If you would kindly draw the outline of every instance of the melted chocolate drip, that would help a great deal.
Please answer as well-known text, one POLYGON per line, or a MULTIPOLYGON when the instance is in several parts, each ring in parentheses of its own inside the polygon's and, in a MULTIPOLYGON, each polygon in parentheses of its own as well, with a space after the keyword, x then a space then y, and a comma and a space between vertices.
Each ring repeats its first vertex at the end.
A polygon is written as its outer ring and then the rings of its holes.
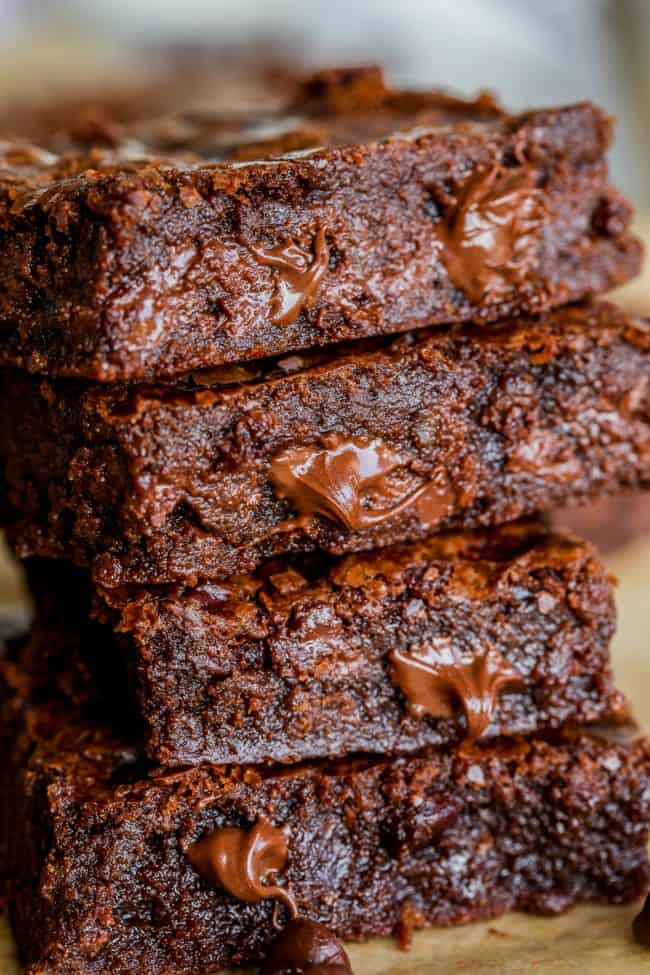
POLYGON ((214 887, 220 887, 241 901, 254 902, 271 898, 281 902, 287 907, 292 918, 297 917, 297 907, 290 890, 276 884, 277 875, 285 869, 288 856, 287 836, 284 831, 273 826, 265 819, 261 819, 249 830, 231 827, 213 830, 187 848, 186 856, 199 875, 214 887))
POLYGON ((650 895, 648 895, 641 911, 635 919, 633 923, 633 933, 636 941, 645 947, 650 949, 650 895))
POLYGON ((303 518, 318 515, 339 523, 348 530, 355 531, 379 525, 398 515, 406 508, 418 502, 422 503, 420 515, 428 521, 438 519, 448 513, 452 501, 448 486, 427 482, 386 507, 371 510, 363 506, 365 495, 372 490, 381 491, 383 479, 392 471, 404 465, 404 460, 379 439, 348 438, 332 435, 324 448, 308 447, 289 450, 273 459, 270 470, 270 478, 277 496, 288 500, 303 518))
POLYGON ((187 848, 186 856, 198 874, 212 886, 222 888, 238 899, 247 902, 256 902, 270 898, 282 902, 290 912, 290 920, 283 932, 271 946, 261 969, 261 975, 352 975, 352 970, 345 950, 332 931, 323 925, 298 916, 297 905, 289 889, 277 885, 276 878, 286 867, 288 852, 287 835, 263 818, 249 829, 229 827, 213 830, 187 848))
POLYGON ((289 923, 278 939, 270 946, 267 957, 260 970, 260 975, 352 975, 352 969, 347 955, 341 943, 329 928, 323 925, 304 918, 297 918, 289 923))
POLYGON ((505 299, 515 288, 520 287, 536 258, 536 233, 546 218, 541 195, 535 184, 536 175, 533 169, 525 167, 511 169, 495 166, 474 176, 464 188, 450 222, 440 224, 438 232, 441 247, 440 256, 454 286, 462 290, 471 302, 478 305, 487 298, 494 301, 505 299))
POLYGON ((498 652, 489 650, 469 660, 464 660, 450 641, 441 638, 432 644, 414 648, 407 652, 397 650, 392 652, 392 679, 400 688, 407 699, 411 713, 418 717, 427 715, 443 718, 454 717, 460 704, 465 714, 468 740, 479 739, 490 724, 499 693, 506 687, 521 686, 522 676, 508 664, 498 652))
POLYGON ((313 243, 313 254, 291 239, 270 249, 249 248, 260 264, 277 270, 277 293, 272 306, 272 323, 278 325, 290 325, 295 321, 303 308, 310 307, 315 301, 320 284, 327 270, 329 261, 329 248, 326 242, 324 228, 318 228, 313 243))

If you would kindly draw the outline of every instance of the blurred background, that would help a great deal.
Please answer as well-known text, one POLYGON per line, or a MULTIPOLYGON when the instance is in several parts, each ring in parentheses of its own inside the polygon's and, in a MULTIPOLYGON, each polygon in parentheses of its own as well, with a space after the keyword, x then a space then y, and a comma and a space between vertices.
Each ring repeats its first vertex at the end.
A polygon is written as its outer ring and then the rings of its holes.
MULTIPOLYGON (((382 62, 395 82, 417 86, 442 85, 468 95, 486 87, 496 90, 506 105, 512 108, 593 98, 620 118, 618 143, 612 156, 616 181, 643 206, 650 209, 650 181, 646 176, 650 154, 650 114, 643 110, 650 87, 650 66, 646 63, 650 29, 650 4, 645 0, 421 0, 327 0, 136 0, 0 0, 0 101, 47 99, 82 80, 89 92, 115 90, 165 74, 164 60, 172 55, 182 74, 212 71, 231 77, 243 65, 249 77, 279 68, 296 71, 312 65, 382 62)), ((161 80, 161 98, 166 89, 164 76, 161 80)))

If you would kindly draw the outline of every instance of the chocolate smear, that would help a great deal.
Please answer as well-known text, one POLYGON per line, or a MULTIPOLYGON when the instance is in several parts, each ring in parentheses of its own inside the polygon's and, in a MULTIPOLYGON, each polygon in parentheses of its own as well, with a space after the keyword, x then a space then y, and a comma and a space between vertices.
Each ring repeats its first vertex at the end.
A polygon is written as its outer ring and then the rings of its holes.
POLYGON ((408 702, 410 712, 417 717, 428 715, 441 718, 454 718, 460 706, 465 714, 468 740, 475 740, 481 737, 490 724, 500 692, 507 687, 522 686, 522 677, 496 650, 491 649, 470 658, 463 657, 451 641, 444 638, 439 638, 428 644, 411 648, 407 651, 395 650, 391 655, 391 679, 403 692, 408 702))
POLYGON ((450 503, 448 490, 428 482, 408 492, 388 505, 373 509, 363 506, 369 492, 381 493, 384 478, 397 468, 405 466, 404 459, 388 447, 378 438, 347 438, 335 434, 327 438, 325 447, 313 446, 291 449, 273 458, 269 474, 277 497, 288 500, 302 517, 318 515, 339 523, 352 532, 379 525, 393 518, 420 499, 425 503, 427 516, 431 516, 434 506, 437 512, 446 511, 450 503))
POLYGON ((441 246, 440 257, 454 286, 463 292, 472 303, 478 305, 487 299, 492 301, 505 299, 524 283, 527 275, 537 259, 538 232, 547 217, 540 192, 535 185, 536 175, 534 169, 523 166, 512 169, 497 165, 473 175, 462 189, 456 207, 448 221, 440 224, 438 231, 441 246))
POLYGON ((286 867, 288 856, 287 834, 281 829, 275 827, 267 820, 262 818, 250 829, 227 827, 213 830, 188 847, 186 856, 198 874, 212 886, 222 888, 240 901, 255 902, 267 899, 275 899, 286 906, 293 919, 298 913, 296 903, 289 889, 277 884, 277 877, 286 867))
POLYGON ((277 325, 289 325, 293 323, 304 308, 311 307, 316 299, 319 287, 327 270, 329 261, 329 248, 326 241, 324 228, 319 227, 313 239, 313 252, 290 239, 267 250, 257 247, 249 247, 250 251, 261 265, 277 270, 276 293, 271 310, 273 323, 277 325))

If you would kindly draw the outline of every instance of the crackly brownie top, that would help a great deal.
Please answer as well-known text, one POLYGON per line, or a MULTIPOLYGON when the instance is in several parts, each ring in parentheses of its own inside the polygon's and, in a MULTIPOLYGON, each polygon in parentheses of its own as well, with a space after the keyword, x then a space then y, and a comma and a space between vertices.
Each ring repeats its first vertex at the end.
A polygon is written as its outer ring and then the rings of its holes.
POLYGON ((325 70, 306 80, 299 88, 294 98, 281 111, 259 115, 249 112, 227 116, 195 111, 141 122, 104 137, 104 143, 109 146, 129 138, 136 138, 148 146, 162 152, 190 152, 203 159, 247 161, 327 146, 361 144, 384 139, 395 133, 458 123, 494 120, 506 115, 489 94, 483 94, 474 100, 462 100, 438 91, 403 91, 388 89, 380 68, 325 70))
MULTIPOLYGON (((141 177, 141 189, 154 191, 175 172, 181 173, 212 165, 227 164, 223 178, 237 181, 236 168, 247 164, 296 159, 335 147, 348 148, 351 162, 361 162, 364 152, 377 143, 399 139, 411 141, 450 128, 461 142, 452 153, 457 154, 461 143, 479 125, 487 136, 496 125, 510 126, 513 132, 535 114, 508 116, 487 92, 472 100, 459 99, 440 91, 403 91, 387 88, 380 68, 332 69, 313 76, 300 85, 293 99, 274 113, 257 114, 251 110, 230 115, 196 110, 156 118, 125 122, 98 117, 94 122, 87 117, 76 127, 73 122, 55 144, 56 152, 24 142, 0 140, 0 189, 11 212, 17 214, 36 200, 42 201, 42 190, 64 187, 66 181, 82 176, 91 186, 103 177, 141 177)), ((598 108, 585 105, 572 107, 579 113, 587 108, 599 133, 600 152, 606 148, 611 138, 611 121, 598 108)), ((540 122, 547 121, 547 113, 541 113, 540 122)), ((193 205, 189 197, 183 203, 193 205)))
POLYGON ((21 171, 24 176, 39 166, 72 167, 70 156, 79 156, 78 167, 90 168, 124 164, 127 159, 152 156, 171 157, 179 163, 206 160, 216 162, 258 160, 327 146, 361 144, 384 139, 399 132, 413 132, 443 125, 504 119, 505 114, 490 95, 484 93, 474 100, 463 100, 439 91, 401 91, 387 88, 380 68, 356 68, 324 70, 299 84, 292 98, 274 111, 256 112, 250 108, 229 113, 196 107, 166 115, 120 121, 106 113, 98 113, 94 119, 87 112, 75 122, 74 117, 54 142, 43 141, 63 155, 36 151, 27 146, 0 144, 0 164, 6 172, 21 171), (106 152, 84 153, 94 147, 102 147, 106 152))
POLYGON ((418 571, 436 561, 446 562, 456 570, 456 592, 467 598, 483 599, 500 579, 502 585, 542 568, 560 572, 574 563, 579 549, 585 561, 596 556, 591 547, 568 534, 550 534, 542 520, 512 523, 492 529, 434 536, 415 544, 395 546, 338 558, 322 553, 296 558, 290 555, 270 559, 255 572, 216 582, 204 582, 192 587, 177 585, 144 590, 128 586, 98 590, 107 605, 122 611, 122 629, 136 629, 149 626, 143 605, 169 596, 184 601, 205 614, 226 613, 235 627, 247 628, 252 604, 263 606, 271 619, 287 615, 306 598, 344 598, 345 591, 362 590, 370 597, 380 598, 388 592, 394 597, 407 588, 409 572, 418 571))

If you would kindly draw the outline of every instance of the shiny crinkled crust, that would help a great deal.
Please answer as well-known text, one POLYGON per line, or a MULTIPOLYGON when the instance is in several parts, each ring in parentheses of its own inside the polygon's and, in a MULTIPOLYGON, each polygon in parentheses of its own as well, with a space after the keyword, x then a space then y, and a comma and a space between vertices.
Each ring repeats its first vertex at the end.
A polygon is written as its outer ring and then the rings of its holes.
POLYGON ((184 372, 438 323, 496 320, 513 314, 536 313, 612 288, 638 273, 642 249, 630 232, 631 206, 609 185, 605 155, 611 136, 611 120, 589 103, 508 116, 487 99, 465 103, 437 93, 390 92, 376 77, 359 85, 343 74, 307 88, 288 116, 264 122, 187 124, 185 144, 152 122, 100 149, 71 145, 61 157, 24 145, 4 145, 0 165, 0 361, 36 372, 101 380, 172 378, 184 372))
POLYGON ((74 719, 68 706, 30 700, 29 681, 2 665, 3 675, 15 690, 3 693, 4 731, 15 744, 0 768, 2 807, 2 867, 8 882, 9 912, 26 972, 62 975, 72 970, 187 975, 260 960, 274 935, 272 901, 243 902, 198 873, 188 852, 193 843, 226 826, 250 831, 262 820, 286 835, 286 866, 277 882, 290 891, 301 914, 332 927, 341 938, 356 939, 411 927, 457 924, 518 908, 544 914, 560 912, 581 899, 621 903, 639 896, 648 881, 647 840, 650 755, 646 742, 576 732, 566 732, 548 740, 506 741, 439 753, 426 751, 404 759, 369 759, 262 769, 208 765, 172 772, 142 767, 129 744, 102 726, 74 719))

